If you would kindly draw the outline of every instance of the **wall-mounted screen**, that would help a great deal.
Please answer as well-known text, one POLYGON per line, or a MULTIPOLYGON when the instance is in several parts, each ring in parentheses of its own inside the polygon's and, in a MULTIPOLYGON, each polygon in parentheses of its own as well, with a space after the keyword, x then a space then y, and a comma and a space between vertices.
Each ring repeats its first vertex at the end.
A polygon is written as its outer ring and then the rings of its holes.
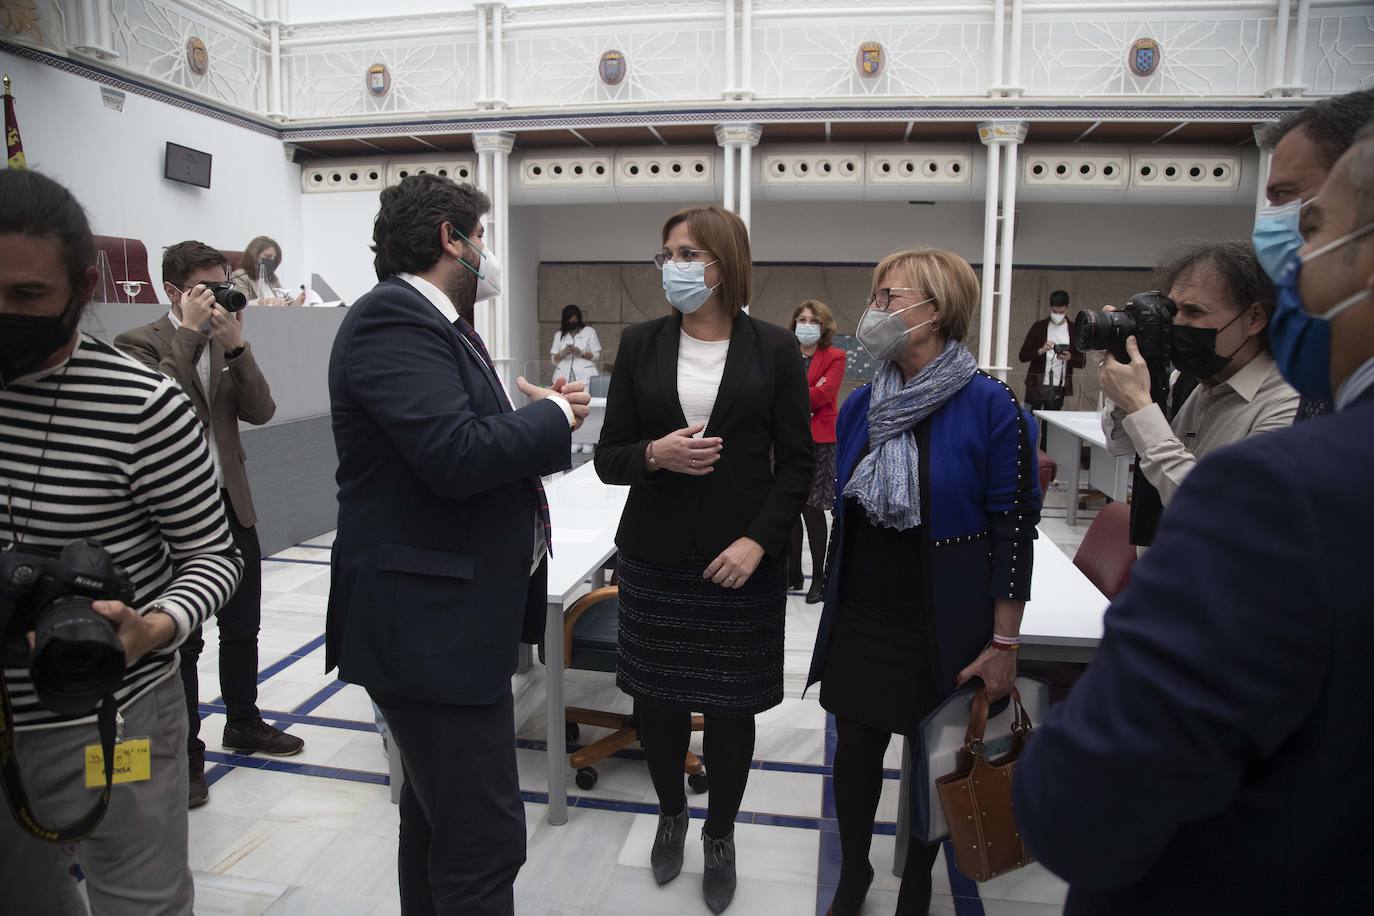
POLYGON ((210 183, 212 158, 210 154, 185 147, 168 141, 166 146, 164 178, 185 183, 209 189, 210 183))

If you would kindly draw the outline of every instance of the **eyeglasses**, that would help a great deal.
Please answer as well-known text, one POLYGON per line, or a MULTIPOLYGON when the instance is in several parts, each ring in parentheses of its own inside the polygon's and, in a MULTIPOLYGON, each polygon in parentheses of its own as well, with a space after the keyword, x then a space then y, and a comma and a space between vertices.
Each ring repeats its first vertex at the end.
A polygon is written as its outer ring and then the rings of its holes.
POLYGON ((682 246, 674 250, 665 247, 653 255, 653 261, 661 271, 669 262, 677 265, 679 269, 686 269, 687 264, 701 260, 710 255, 709 251, 682 246))
POLYGON ((919 288, 897 287, 877 289, 869 299, 867 304, 869 308, 875 308, 882 311, 888 311, 895 300, 899 302, 904 298, 916 299, 920 292, 919 288))

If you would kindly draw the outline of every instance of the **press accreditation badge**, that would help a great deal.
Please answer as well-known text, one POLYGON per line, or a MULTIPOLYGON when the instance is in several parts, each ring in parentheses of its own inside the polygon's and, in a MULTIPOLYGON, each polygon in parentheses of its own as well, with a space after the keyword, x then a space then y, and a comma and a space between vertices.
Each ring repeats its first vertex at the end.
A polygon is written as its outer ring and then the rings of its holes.
MULTIPOLYGON (((151 751, 149 738, 139 738, 117 743, 114 748, 113 785, 150 780, 151 773, 151 751)), ((104 788, 105 782, 103 754, 101 744, 87 745, 84 752, 85 766, 85 783, 87 788, 104 788)))

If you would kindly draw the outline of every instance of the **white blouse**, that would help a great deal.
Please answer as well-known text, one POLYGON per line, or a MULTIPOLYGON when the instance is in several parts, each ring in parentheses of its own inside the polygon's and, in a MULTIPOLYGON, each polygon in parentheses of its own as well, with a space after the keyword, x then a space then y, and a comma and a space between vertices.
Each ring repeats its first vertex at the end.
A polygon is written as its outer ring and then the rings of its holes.
MULTIPOLYGON (((677 378, 680 404, 689 426, 709 421, 721 382, 730 341, 703 341, 692 337, 682 330, 678 355, 677 378)), ((704 430, 696 435, 702 437, 704 430)))
POLYGON ((563 377, 567 382, 587 378, 600 374, 596 362, 582 357, 581 352, 591 351, 598 360, 602 349, 595 329, 584 325, 574 334, 570 335, 560 330, 556 333, 550 349, 550 356, 556 361, 553 378, 563 377), (558 355, 570 345, 575 346, 579 353, 559 359, 558 355))

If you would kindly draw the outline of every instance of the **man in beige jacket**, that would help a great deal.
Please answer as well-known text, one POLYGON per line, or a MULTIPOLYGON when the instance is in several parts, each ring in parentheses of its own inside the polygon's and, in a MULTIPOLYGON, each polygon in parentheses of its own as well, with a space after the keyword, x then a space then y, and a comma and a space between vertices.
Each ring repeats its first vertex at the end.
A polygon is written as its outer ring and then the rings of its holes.
MULTIPOLYGON (((162 264, 163 288, 173 304, 167 316, 118 336, 116 345, 140 362, 175 380, 188 396, 212 446, 211 453, 233 538, 244 559, 244 575, 236 593, 218 612, 220 653, 219 678, 227 719, 221 744, 228 751, 288 756, 303 750, 303 741, 264 722, 257 707, 257 640, 261 619, 261 549, 255 528, 256 520, 238 429, 239 420, 261 425, 271 420, 276 408, 268 385, 243 334, 243 311, 227 312, 215 299, 214 285, 227 282, 228 266, 222 252, 197 241, 185 241, 165 249, 162 264)), ((198 680, 197 665, 204 642, 199 628, 181 647, 181 671, 189 715, 190 807, 199 807, 209 798, 204 772, 205 743, 199 738, 198 680)))

